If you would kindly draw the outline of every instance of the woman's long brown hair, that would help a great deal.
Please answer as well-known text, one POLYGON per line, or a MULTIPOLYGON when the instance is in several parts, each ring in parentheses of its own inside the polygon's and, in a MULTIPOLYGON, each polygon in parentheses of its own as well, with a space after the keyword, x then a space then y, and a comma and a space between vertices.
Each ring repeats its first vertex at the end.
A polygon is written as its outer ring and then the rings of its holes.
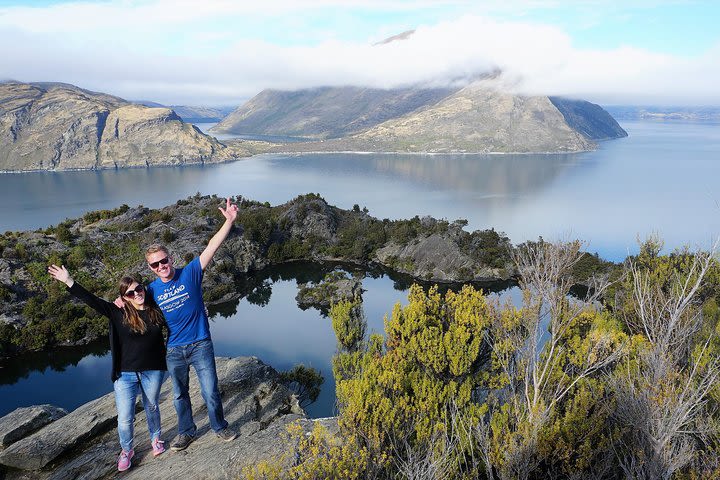
MULTIPOLYGON (((134 332, 144 334, 147 330, 147 326, 132 303, 126 300, 124 307, 124 321, 130 328, 134 332)), ((159 326, 165 323, 164 316, 153 298, 146 293, 144 304, 147 312, 147 316, 150 324, 159 326)), ((119 287, 120 296, 124 297, 130 285, 134 283, 143 284, 140 281, 126 275, 120 282, 119 287)))

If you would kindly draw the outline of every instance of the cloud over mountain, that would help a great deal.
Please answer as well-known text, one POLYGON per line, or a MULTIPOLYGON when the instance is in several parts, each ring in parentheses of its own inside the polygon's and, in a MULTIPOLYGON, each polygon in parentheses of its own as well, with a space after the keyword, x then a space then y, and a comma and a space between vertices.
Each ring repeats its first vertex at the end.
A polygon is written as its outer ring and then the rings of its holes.
MULTIPOLYGON (((576 96, 603 103, 651 103, 720 104, 720 93, 715 86, 720 82, 720 43, 692 56, 662 53, 631 45, 608 48, 581 46, 564 30, 540 21, 499 20, 475 14, 463 14, 413 25, 414 33, 385 44, 376 36, 394 25, 393 21, 359 39, 339 34, 343 19, 329 21, 324 30, 302 16, 314 17, 321 8, 342 8, 334 1, 307 1, 296 4, 270 0, 264 10, 224 1, 210 2, 201 8, 194 2, 147 2, 63 3, 40 7, 0 7, 0 77, 28 81, 63 81, 129 98, 179 104, 237 104, 266 88, 284 89, 349 85, 389 88, 421 83, 428 86, 458 85, 484 72, 502 69, 513 91, 532 94, 576 96)), ((392 8, 370 2, 368 10, 392 8)))

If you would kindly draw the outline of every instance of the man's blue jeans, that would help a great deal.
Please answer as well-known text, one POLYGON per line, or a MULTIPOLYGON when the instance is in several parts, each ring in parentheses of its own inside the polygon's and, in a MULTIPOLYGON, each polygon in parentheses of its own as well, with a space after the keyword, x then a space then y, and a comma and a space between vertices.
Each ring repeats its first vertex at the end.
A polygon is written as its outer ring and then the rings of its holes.
POLYGON ((199 382, 201 393, 207 407, 210 425, 216 433, 228 427, 228 423, 224 417, 218 383, 213 345, 211 340, 203 340, 187 345, 168 348, 166 357, 168 370, 173 383, 174 395, 174 404, 178 418, 178 434, 195 435, 197 428, 193 420, 191 400, 189 394, 189 375, 190 365, 194 367, 199 382))
POLYGON ((151 441, 161 436, 161 421, 158 403, 161 385, 165 378, 166 371, 153 370, 140 372, 121 372, 120 376, 114 383, 115 398, 118 417, 118 432, 122 449, 128 452, 133 449, 135 407, 138 390, 142 395, 142 401, 146 415, 151 441))

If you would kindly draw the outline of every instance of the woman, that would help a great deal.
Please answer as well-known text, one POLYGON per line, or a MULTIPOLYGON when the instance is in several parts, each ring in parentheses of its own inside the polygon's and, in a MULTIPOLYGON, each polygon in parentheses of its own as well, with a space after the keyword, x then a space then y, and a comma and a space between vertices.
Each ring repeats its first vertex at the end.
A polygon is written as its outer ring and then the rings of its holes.
POLYGON ((138 389, 142 394, 142 400, 147 420, 154 457, 164 452, 164 443, 161 439, 161 426, 158 402, 161 385, 166 376, 165 347, 162 329, 165 325, 163 314, 150 296, 146 299, 144 286, 131 277, 124 277, 119 284, 119 292, 124 301, 124 308, 118 308, 112 303, 99 298, 87 291, 72 278, 64 266, 51 265, 47 270, 53 278, 66 284, 70 293, 101 314, 109 318, 110 339, 112 363, 112 374, 118 418, 118 432, 122 450, 118 459, 118 471, 124 471, 130 468, 134 453, 133 444, 135 405, 138 389))

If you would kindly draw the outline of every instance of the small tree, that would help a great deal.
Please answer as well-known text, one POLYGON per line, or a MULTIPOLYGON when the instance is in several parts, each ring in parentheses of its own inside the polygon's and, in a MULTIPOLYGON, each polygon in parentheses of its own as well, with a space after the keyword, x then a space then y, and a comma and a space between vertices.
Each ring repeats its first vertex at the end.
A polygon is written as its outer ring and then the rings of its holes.
MULTIPOLYGON (((553 445, 549 437, 557 435, 563 424, 561 413, 591 412, 591 407, 566 402, 573 396, 592 387, 591 378, 618 360, 626 339, 618 324, 601 312, 597 301, 608 285, 606 279, 594 279, 585 299, 571 299, 567 294, 575 282, 572 274, 573 268, 582 256, 580 241, 552 243, 541 241, 520 246, 512 255, 520 278, 520 287, 523 293, 523 306, 519 310, 510 305, 498 310, 487 332, 488 344, 492 345, 493 389, 487 396, 488 416, 476 429, 476 436, 488 478, 528 478, 542 462, 548 462, 552 453, 547 445, 553 445)), ((587 457, 580 463, 589 464, 587 457)))
MULTIPOLYGON (((714 408, 707 403, 720 375, 716 333, 714 328, 704 336, 700 334, 703 321, 702 312, 708 275, 718 268, 714 253, 717 243, 710 252, 681 250, 667 257, 658 255, 662 244, 656 239, 650 239, 641 246, 639 255, 626 263, 627 279, 617 299, 617 308, 635 337, 635 355, 612 380, 617 403, 615 418, 622 425, 632 425, 619 440, 617 449, 620 465, 627 476, 639 479, 668 479, 692 464, 701 455, 706 438, 717 438, 717 427, 713 415, 714 408)), ((707 465, 700 465, 695 473, 706 478, 720 473, 716 466, 708 472, 707 465)))
MULTIPOLYGON (((484 333, 490 322, 490 308, 482 293, 467 285, 458 293, 450 291, 442 297, 434 286, 426 294, 420 286, 413 285, 409 293, 407 306, 395 305, 391 317, 385 320, 386 338, 373 334, 368 342, 343 357, 343 375, 336 375, 340 427, 346 436, 360 440, 374 458, 388 459, 387 463, 374 464, 371 468, 385 470, 385 476, 396 470, 404 471, 411 478, 432 474, 432 478, 462 478, 464 453, 469 447, 469 438, 458 436, 453 418, 453 408, 463 412, 464 418, 471 423, 479 421, 484 407, 476 401, 475 395, 486 377, 482 370, 490 356, 484 333)), ((350 305, 333 308, 331 314, 341 345, 356 336, 347 334, 350 305)))

